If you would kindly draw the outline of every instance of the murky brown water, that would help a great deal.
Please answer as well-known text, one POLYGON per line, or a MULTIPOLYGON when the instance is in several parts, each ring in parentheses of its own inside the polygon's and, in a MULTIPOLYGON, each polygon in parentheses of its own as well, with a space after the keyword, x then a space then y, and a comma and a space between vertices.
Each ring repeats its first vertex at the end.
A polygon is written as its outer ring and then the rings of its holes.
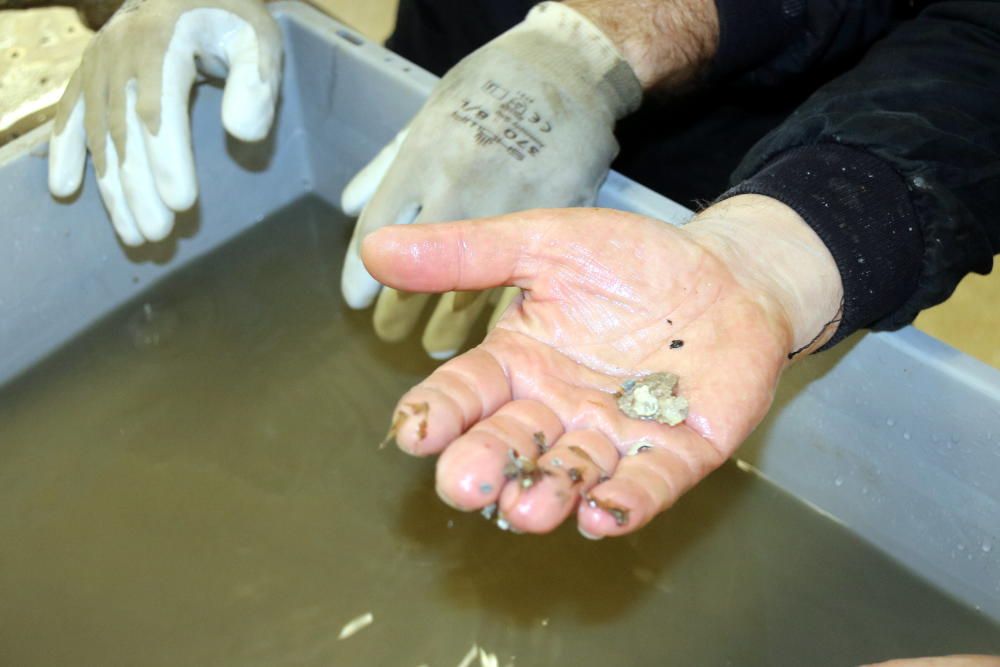
POLYGON ((0 666, 147 666, 455 666, 474 641, 517 665, 850 665, 879 658, 964 651, 1000 651, 1000 628, 944 597, 832 523, 761 481, 728 465, 638 537, 589 543, 568 529, 546 538, 503 534, 476 515, 462 515, 440 504, 432 490, 433 463, 410 459, 392 449, 377 451, 396 397, 432 368, 417 348, 384 346, 369 336, 368 313, 350 313, 339 302, 339 269, 347 228, 323 205, 306 200, 146 294, 0 393, 0 666), (341 625, 370 610, 375 623, 347 640, 337 641, 341 625))

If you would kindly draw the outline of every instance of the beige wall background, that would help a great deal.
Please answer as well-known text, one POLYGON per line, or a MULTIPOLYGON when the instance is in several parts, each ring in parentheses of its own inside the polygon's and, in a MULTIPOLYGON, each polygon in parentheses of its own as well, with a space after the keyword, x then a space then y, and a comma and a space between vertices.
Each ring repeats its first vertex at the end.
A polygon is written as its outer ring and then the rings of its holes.
POLYGON ((395 21, 395 17, 398 0, 310 0, 310 2, 356 29, 367 37, 381 42, 387 38, 391 31, 395 21))

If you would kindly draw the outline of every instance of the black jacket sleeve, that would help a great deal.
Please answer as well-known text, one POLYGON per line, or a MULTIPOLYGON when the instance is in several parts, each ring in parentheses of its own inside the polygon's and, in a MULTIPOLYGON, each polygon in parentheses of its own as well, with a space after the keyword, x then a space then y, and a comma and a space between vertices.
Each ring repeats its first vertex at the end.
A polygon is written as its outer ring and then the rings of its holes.
POLYGON ((805 74, 814 78, 818 70, 826 68, 833 70, 855 59, 878 38, 886 33, 894 22, 913 14, 925 0, 716 0, 720 31, 718 48, 709 77, 717 80, 739 77, 746 83, 768 86, 783 84, 805 74))
POLYGON ((908 324, 922 309, 945 300, 968 271, 987 273, 1000 246, 1000 2, 983 0, 936 2, 880 40, 852 70, 821 88, 785 122, 753 148, 732 177, 736 184, 725 196, 751 192, 775 197, 798 211, 824 241, 838 263, 845 290, 844 315, 835 341, 859 328, 892 329, 908 324))

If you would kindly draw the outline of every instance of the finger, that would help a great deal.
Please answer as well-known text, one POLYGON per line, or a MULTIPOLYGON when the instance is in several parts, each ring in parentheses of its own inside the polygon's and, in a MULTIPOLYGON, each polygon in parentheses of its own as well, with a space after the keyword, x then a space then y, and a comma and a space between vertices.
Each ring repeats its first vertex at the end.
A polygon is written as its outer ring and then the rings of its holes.
POLYGON ((128 207, 139 230, 147 241, 161 241, 168 236, 173 226, 174 214, 161 200, 147 155, 141 122, 136 112, 136 84, 134 80, 128 82, 125 87, 127 153, 120 167, 120 178, 128 207))
POLYGON ((515 528, 523 532, 540 533, 549 532, 559 526, 576 508, 582 496, 614 470, 619 455, 613 443, 605 436, 595 431, 571 431, 563 436, 537 461, 537 468, 542 471, 537 482, 525 488, 524 484, 509 484, 504 488, 499 501, 500 514, 515 528))
POLYGON ((493 355, 478 347, 436 369, 429 377, 406 393, 397 404, 389 436, 394 438, 401 449, 411 454, 422 456, 437 453, 480 420, 492 414, 511 400, 511 390, 505 370, 493 355))
MULTIPOLYGON (((366 233, 365 229, 371 225, 371 219, 385 220, 383 211, 378 198, 366 208, 354 229, 345 258, 342 274, 341 289, 345 301, 352 309, 363 309, 369 307, 375 299, 382 287, 380 283, 370 275, 360 256, 361 242, 366 233)), ((421 209, 418 203, 412 201, 395 210, 390 224, 403 225, 411 224, 419 214, 421 209)))
POLYGON ((128 206, 121 180, 119 154, 110 130, 111 107, 113 103, 109 90, 109 68, 105 66, 104 49, 95 49, 86 53, 81 64, 81 84, 86 90, 87 102, 84 109, 84 121, 87 139, 87 146, 91 154, 97 177, 98 188, 116 233, 125 245, 136 246, 143 243, 144 239, 128 206))
POLYGON ((78 191, 82 184, 86 158, 85 103, 81 90, 81 73, 78 69, 71 79, 57 107, 49 151, 49 190, 57 197, 67 197, 78 191))
POLYGON ((429 294, 402 292, 389 288, 384 288, 379 295, 373 315, 373 328, 378 338, 386 342, 395 343, 405 340, 414 329, 430 296, 429 294))
POLYGON ((1000 656, 974 655, 954 655, 952 656, 932 657, 905 659, 894 660, 863 666, 864 667, 1000 667, 1000 656))
POLYGON ((516 287, 506 287, 499 291, 491 318, 488 324, 487 330, 491 331, 506 312, 510 306, 515 300, 519 300, 522 295, 522 291, 516 287))
POLYGON ((84 122, 87 145, 96 174, 99 178, 105 176, 109 159, 107 147, 113 144, 109 141, 109 105, 108 80, 110 69, 105 66, 106 54, 103 48, 88 48, 83 57, 79 71, 81 88, 85 99, 84 112, 84 122))
MULTIPOLYGON (((374 328, 379 338, 388 342, 398 342, 406 338, 415 328, 429 298, 426 294, 383 289, 380 294, 373 317, 374 328)), ((368 273, 359 257, 356 244, 366 228, 384 218, 387 201, 392 201, 399 192, 394 190, 394 183, 386 183, 390 195, 386 197, 377 196, 366 209, 354 231, 345 264, 342 290, 348 303, 363 303, 382 288, 368 273)), ((447 215, 447 206, 425 207, 412 203, 401 208, 396 215, 395 224, 400 225, 445 219, 447 215)))
POLYGON ((142 244, 145 240, 128 206, 122 185, 117 151, 110 136, 106 135, 103 151, 106 157, 104 172, 98 174, 97 179, 98 187, 114 228, 124 244, 130 246, 137 246, 142 244))
POLYGON ((489 302, 490 290, 480 292, 450 292, 442 295, 425 329, 422 340, 423 347, 433 359, 440 360, 448 359, 455 355, 468 338, 470 331, 489 302))
POLYGON ((357 217, 372 198, 398 153, 399 149, 406 137, 407 128, 403 128, 390 143, 383 147, 379 153, 362 169, 354 176, 344 189, 341 196, 341 207, 344 213, 351 217, 357 217))
POLYGON ((595 537, 626 534, 641 528, 656 515, 674 504, 676 500, 724 461, 724 457, 713 456, 710 462, 705 459, 706 442, 690 428, 682 427, 664 432, 660 440, 644 439, 631 443, 619 462, 611 478, 595 487, 585 496, 578 509, 578 527, 583 534, 595 537))
POLYGON ((576 213, 570 210, 552 211, 539 210, 486 219, 426 225, 412 225, 406 228, 388 227, 374 231, 363 240, 361 255, 372 276, 384 284, 402 290, 422 292, 442 292, 464 290, 480 290, 501 285, 516 285, 526 289, 539 266, 531 264, 547 232, 563 224, 573 224, 576 213))
POLYGON ((127 85, 130 80, 130 72, 123 61, 109 62, 105 60, 104 64, 106 68, 105 75, 106 105, 103 110, 104 116, 103 120, 107 134, 111 137, 121 168, 121 162, 127 158, 130 147, 128 143, 127 102, 127 85))
POLYGON ((198 187, 191 144, 190 123, 188 115, 190 93, 197 76, 192 53, 176 53, 177 46, 172 42, 164 58, 161 80, 153 76, 138 79, 138 98, 136 106, 142 125, 143 141, 159 195, 167 206, 175 211, 191 209, 197 199, 198 187))
POLYGON ((505 485, 525 488, 541 480, 543 474, 535 464, 540 454, 539 442, 550 442, 562 435, 562 425, 554 413, 538 401, 514 401, 505 404, 494 414, 480 421, 446 448, 438 460, 436 477, 438 494, 449 505, 465 511, 480 509, 495 502, 503 489, 507 493, 505 485))
MULTIPOLYGON (((373 319, 374 326, 377 334, 381 339, 390 342, 397 342, 403 340, 415 329, 429 297, 425 294, 383 289, 379 297, 373 319)), ((412 204, 403 208, 396 218, 396 225, 407 225, 415 223, 434 222, 449 219, 450 215, 449 205, 432 192, 425 193, 434 204, 421 206, 412 204)), ((368 225, 374 220, 367 215, 379 216, 382 202, 388 201, 377 195, 375 200, 367 208, 354 233, 355 238, 368 225)), ((389 192, 393 192, 393 183, 389 182, 386 186, 389 192)), ((365 269, 365 276, 370 277, 365 269)), ((349 253, 353 257, 357 256, 353 253, 349 253)))
MULTIPOLYGON (((385 175, 381 177, 373 195, 366 204, 355 227, 345 260, 342 282, 342 292, 347 303, 353 308, 364 308, 372 304, 382 285, 370 275, 361 258, 361 246, 365 237, 373 231, 382 227, 408 225, 414 222, 438 222, 449 218, 451 199, 437 197, 434 211, 429 211, 422 205, 429 193, 421 178, 410 169, 400 168, 394 160, 389 161, 385 175)), ((397 138, 400 142, 399 150, 403 150, 406 135, 404 131, 397 138)), ((388 150, 391 154, 395 149, 390 146, 388 150)), ((380 163, 377 169, 387 166, 380 163)), ((402 290, 414 292, 420 290, 402 290)))
POLYGON ((259 30, 247 23, 243 23, 240 28, 232 32, 225 42, 225 54, 229 67, 222 104, 222 122, 227 131, 236 138, 246 141, 258 141, 266 137, 273 122, 280 85, 280 35, 272 35, 271 30, 259 30))

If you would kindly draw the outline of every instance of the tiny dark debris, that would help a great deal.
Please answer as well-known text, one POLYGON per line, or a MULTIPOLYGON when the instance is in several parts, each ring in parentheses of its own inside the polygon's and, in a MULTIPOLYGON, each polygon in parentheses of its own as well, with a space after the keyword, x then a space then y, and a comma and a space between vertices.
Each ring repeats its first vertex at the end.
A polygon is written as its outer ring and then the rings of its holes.
POLYGON ((629 517, 629 510, 612 504, 606 501, 602 501, 589 495, 582 496, 589 507, 603 510, 612 516, 619 527, 627 525, 629 517))
POLYGON ((512 481, 517 480, 518 485, 525 489, 529 488, 539 481, 543 476, 546 473, 541 469, 531 460, 525 457, 518 455, 515 450, 511 449, 507 451, 509 460, 503 470, 505 478, 512 481))
POLYGON ((538 431, 533 434, 533 441, 536 446, 538 450, 539 456, 545 453, 548 449, 546 437, 544 432, 538 431))

